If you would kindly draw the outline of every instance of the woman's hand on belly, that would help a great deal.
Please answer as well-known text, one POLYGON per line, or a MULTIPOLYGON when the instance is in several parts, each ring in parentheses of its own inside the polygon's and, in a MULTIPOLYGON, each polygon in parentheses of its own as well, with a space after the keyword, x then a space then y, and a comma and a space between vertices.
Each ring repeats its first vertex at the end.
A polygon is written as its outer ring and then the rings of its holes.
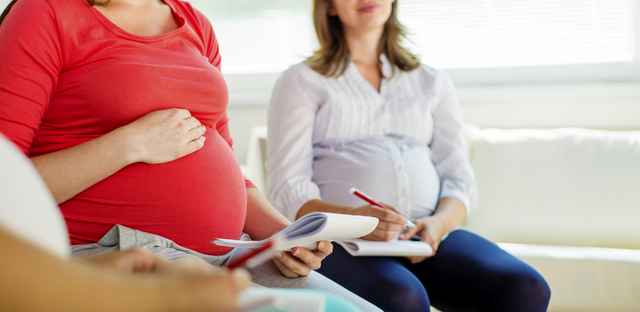
POLYGON ((280 252, 276 254, 273 260, 278 268, 286 277, 293 278, 301 276, 306 276, 310 274, 312 270, 316 270, 320 268, 322 260, 327 256, 332 253, 333 245, 328 241, 319 241, 317 244, 317 249, 313 251, 300 247, 293 248, 291 252, 280 252))
POLYGON ((205 137, 203 136, 205 132, 205 127, 185 109, 168 109, 166 110, 160 110, 149 113, 133 122, 118 129, 124 132, 126 136, 132 162, 141 162, 149 164, 157 164, 169 162, 178 159, 194 152, 200 149, 204 146, 205 137))
POLYGON ((397 237, 404 228, 408 217, 400 212, 394 207, 386 205, 390 210, 386 210, 372 205, 366 205, 353 209, 351 214, 358 215, 377 217, 379 220, 378 224, 375 230, 366 236, 362 237, 363 239, 375 241, 389 241, 397 237))

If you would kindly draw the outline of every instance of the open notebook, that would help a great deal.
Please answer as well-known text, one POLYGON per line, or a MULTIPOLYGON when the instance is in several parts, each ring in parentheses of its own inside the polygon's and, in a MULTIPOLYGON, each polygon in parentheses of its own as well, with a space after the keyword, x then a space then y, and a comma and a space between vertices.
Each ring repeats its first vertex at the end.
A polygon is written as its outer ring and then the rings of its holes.
POLYGON ((261 241, 246 241, 226 239, 217 239, 212 242, 220 246, 250 248, 257 248, 261 246, 268 240, 279 238, 273 250, 291 250, 291 248, 298 246, 312 250, 316 249, 316 242, 323 240, 332 240, 355 238, 364 236, 372 232, 376 227, 379 219, 372 217, 319 212, 312 212, 300 218, 284 229, 272 237, 261 241))
POLYGON ((352 256, 430 256, 433 252, 430 246, 424 242, 395 240, 388 242, 382 242, 370 241, 356 238, 367 235, 373 231, 377 225, 378 219, 373 217, 317 212, 303 216, 274 236, 268 239, 260 241, 247 241, 224 239, 218 239, 212 242, 220 246, 250 248, 260 248, 266 241, 278 238, 273 250, 289 250, 297 246, 304 247, 312 250, 316 248, 316 242, 322 240, 335 241, 348 251, 352 256))

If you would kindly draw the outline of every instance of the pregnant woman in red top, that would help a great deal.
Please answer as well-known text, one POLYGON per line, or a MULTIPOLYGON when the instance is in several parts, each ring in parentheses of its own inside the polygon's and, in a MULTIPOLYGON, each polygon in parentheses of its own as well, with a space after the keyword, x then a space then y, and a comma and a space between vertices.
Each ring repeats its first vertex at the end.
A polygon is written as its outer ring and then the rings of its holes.
MULTIPOLYGON (((72 245, 97 243, 116 224, 169 239, 185 248, 223 259, 232 249, 211 244, 214 238, 239 239, 243 231, 255 239, 265 239, 288 225, 289 221, 275 210, 242 174, 233 152, 227 117, 228 90, 220 70, 221 58, 213 29, 205 16, 185 2, 174 0, 22 0, 12 2, 13 7, 0 26, 0 132, 8 137, 31 158, 59 204, 68 226, 72 245)), ((332 250, 331 243, 322 240, 315 251, 299 248, 277 254, 273 262, 286 277, 308 276, 332 250)))

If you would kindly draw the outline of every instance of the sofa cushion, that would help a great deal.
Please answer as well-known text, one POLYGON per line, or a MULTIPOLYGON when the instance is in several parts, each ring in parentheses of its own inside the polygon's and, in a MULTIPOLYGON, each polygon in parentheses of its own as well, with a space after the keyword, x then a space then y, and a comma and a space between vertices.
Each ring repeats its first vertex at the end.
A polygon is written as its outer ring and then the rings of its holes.
POLYGON ((517 243, 625 248, 640 249, 640 131, 618 132, 567 128, 548 130, 513 130, 485 129, 474 132, 472 163, 476 176, 479 194, 478 208, 468 217, 466 224, 467 228, 494 241, 517 243))

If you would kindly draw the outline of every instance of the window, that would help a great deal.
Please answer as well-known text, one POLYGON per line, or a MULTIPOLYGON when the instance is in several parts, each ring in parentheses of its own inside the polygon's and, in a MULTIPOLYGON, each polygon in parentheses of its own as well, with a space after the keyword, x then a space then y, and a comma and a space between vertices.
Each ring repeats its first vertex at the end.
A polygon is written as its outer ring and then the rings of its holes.
MULTIPOLYGON (((446 69, 457 84, 495 84, 640 80, 638 25, 640 0, 399 0, 399 19, 408 27, 411 33, 409 47, 422 57, 423 62, 438 68, 446 69)), ((210 18, 220 42, 225 75, 279 72, 311 55, 317 44, 311 20, 311 0, 192 0, 195 6, 210 18)))
POLYGON ((234 74, 280 72, 310 56, 313 50, 317 48, 317 42, 311 19, 311 2, 306 0, 192 0, 191 3, 208 17, 212 24, 216 33, 223 59, 222 66, 225 74, 234 74))
POLYGON ((414 49, 421 53, 425 62, 439 68, 480 68, 624 62, 634 61, 636 54, 633 0, 457 0, 402 0, 399 15, 400 20, 413 32, 414 49))

